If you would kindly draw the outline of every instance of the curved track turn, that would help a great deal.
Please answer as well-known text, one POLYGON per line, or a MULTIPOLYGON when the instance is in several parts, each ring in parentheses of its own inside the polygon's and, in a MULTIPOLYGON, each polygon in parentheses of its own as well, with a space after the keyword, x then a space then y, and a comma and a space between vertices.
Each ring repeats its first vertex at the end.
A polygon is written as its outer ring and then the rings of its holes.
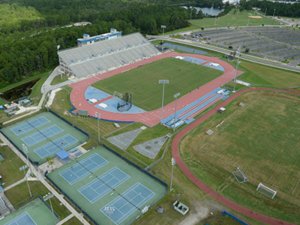
POLYGON ((184 136, 188 134, 192 130, 208 119, 212 116, 217 113, 218 109, 227 105, 238 97, 245 92, 258 91, 288 92, 289 93, 300 96, 300 92, 289 90, 282 90, 267 88, 248 88, 250 89, 245 89, 238 92, 233 95, 225 101, 221 103, 204 115, 180 131, 174 138, 172 144, 172 155, 176 162, 179 167, 189 180, 195 184, 199 188, 206 193, 211 197, 225 206, 248 217, 261 222, 265 224, 280 225, 292 225, 292 223, 287 222, 262 214, 254 211, 250 209, 236 203, 228 199, 211 188, 194 175, 188 167, 181 158, 180 153, 180 143, 184 136))

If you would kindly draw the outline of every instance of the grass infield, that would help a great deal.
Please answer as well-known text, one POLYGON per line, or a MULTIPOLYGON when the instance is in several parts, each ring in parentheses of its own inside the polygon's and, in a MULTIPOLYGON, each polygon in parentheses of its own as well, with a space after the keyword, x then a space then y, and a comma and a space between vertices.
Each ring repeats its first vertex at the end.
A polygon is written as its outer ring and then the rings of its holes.
POLYGON ((300 166, 299 161, 300 155, 299 148, 300 122, 299 117, 300 115, 299 98, 282 94, 263 93, 249 93, 245 94, 229 105, 225 114, 217 114, 186 136, 181 144, 181 153, 186 163, 197 176, 207 184, 227 197, 256 211, 264 213, 271 216, 292 222, 300 221, 300 217, 297 212, 300 206, 300 190, 299 192, 300 166), (277 195, 274 200, 267 197, 256 191, 259 181, 271 188, 278 191, 277 195), (244 184, 238 184, 231 173, 235 170, 236 167, 240 167, 244 171, 250 181, 244 184), (207 129, 213 129, 215 133, 211 136, 204 134, 207 129), (237 106, 242 101, 247 105, 243 107, 237 106), (216 128, 219 123, 221 125, 216 128))
POLYGON ((140 67, 101 81, 97 82, 93 86, 111 94, 112 94, 116 91, 123 93, 129 92, 133 94, 133 104, 142 108, 145 110, 153 110, 159 108, 161 105, 162 91, 162 85, 157 84, 159 79, 167 79, 171 82, 165 87, 165 105, 173 101, 174 101, 173 95, 178 92, 180 92, 182 96, 212 80, 221 75, 223 73, 217 70, 187 62, 173 58, 167 58, 140 67))

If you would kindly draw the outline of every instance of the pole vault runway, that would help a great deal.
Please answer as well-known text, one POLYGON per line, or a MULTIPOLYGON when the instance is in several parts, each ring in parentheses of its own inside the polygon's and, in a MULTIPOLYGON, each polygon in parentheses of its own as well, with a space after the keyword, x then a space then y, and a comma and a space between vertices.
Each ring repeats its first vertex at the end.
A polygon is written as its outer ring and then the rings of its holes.
POLYGON ((242 93, 254 91, 264 91, 287 92, 296 95, 300 96, 300 92, 295 91, 281 90, 274 89, 268 88, 250 88, 239 91, 223 102, 221 103, 201 117, 180 131, 174 138, 171 146, 172 148, 172 155, 175 160, 178 166, 189 180, 195 184, 196 186, 215 200, 227 207, 248 217, 261 222, 264 224, 277 225, 291 225, 293 224, 281 220, 258 213, 252 210, 238 204, 226 198, 208 186, 195 176, 187 166, 181 158, 179 146, 181 141, 184 137, 186 135, 195 128, 217 113, 219 108, 226 106, 242 94, 242 93))
POLYGON ((220 87, 234 79, 235 75, 235 68, 230 64, 219 59, 219 58, 200 55, 179 53, 175 52, 167 52, 138 62, 133 64, 127 65, 108 72, 103 73, 72 84, 70 85, 72 89, 70 99, 73 106, 78 110, 83 110, 87 111, 89 116, 93 116, 94 117, 97 112, 101 115, 101 119, 110 121, 131 122, 141 122, 148 126, 152 127, 160 123, 161 115, 164 119, 174 113, 175 102, 174 101, 166 105, 162 115, 161 109, 145 112, 132 114, 126 113, 109 112, 95 107, 89 103, 85 98, 85 92, 89 86, 94 83, 138 67, 161 59, 179 56, 196 58, 221 65, 225 69, 222 75, 183 96, 177 101, 177 108, 180 109, 219 87, 220 87))

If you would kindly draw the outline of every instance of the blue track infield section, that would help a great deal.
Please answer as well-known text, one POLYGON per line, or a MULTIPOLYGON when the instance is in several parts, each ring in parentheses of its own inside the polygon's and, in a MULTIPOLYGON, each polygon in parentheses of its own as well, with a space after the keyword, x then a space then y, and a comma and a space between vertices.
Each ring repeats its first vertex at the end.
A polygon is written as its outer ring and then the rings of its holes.
POLYGON ((72 166, 67 168, 60 172, 60 176, 64 178, 70 185, 72 185, 84 178, 92 172, 93 172, 102 167, 108 163, 109 162, 97 153, 95 153, 84 159, 78 161, 78 163, 73 165, 72 166))
POLYGON ((85 94, 85 98, 86 100, 93 99, 100 100, 106 98, 110 96, 109 94, 105 92, 91 86, 90 86, 86 89, 85 94))
POLYGON ((11 221, 5 224, 6 225, 36 225, 36 224, 33 220, 30 215, 25 212, 25 213, 22 214, 15 218, 11 221))
POLYGON ((30 118, 25 119, 10 126, 5 127, 0 130, 2 134, 6 136, 23 155, 27 155, 33 164, 38 165, 44 163, 50 158, 56 157, 56 153, 63 150, 67 152, 77 147, 85 142, 88 138, 87 134, 86 134, 63 119, 50 112, 44 112, 35 115, 30 118))
POLYGON ((191 120, 192 121, 194 116, 198 114, 205 109, 217 101, 222 99, 226 99, 228 94, 229 93, 225 91, 221 91, 225 89, 217 88, 211 92, 207 94, 206 94, 195 101, 187 105, 181 109, 177 111, 175 116, 175 113, 161 120, 161 123, 170 128, 177 127, 178 127, 184 124, 184 123, 188 124, 191 120))
POLYGON ((123 171, 118 168, 113 168, 105 173, 105 174, 101 176, 96 178, 86 185, 80 188, 79 191, 89 202, 94 203, 105 195, 112 191, 121 184, 130 178, 130 176, 123 171))
POLYGON ((115 224, 119 224, 133 213, 136 211, 141 210, 140 207, 142 206, 148 201, 155 195, 152 191, 142 184, 140 183, 136 183, 136 184, 132 186, 118 197, 113 200, 113 201, 104 206, 101 210, 104 214, 112 220, 115 224))
POLYGON ((191 63, 201 65, 205 63, 206 62, 208 62, 202 59, 191 57, 183 57, 183 60, 191 63))

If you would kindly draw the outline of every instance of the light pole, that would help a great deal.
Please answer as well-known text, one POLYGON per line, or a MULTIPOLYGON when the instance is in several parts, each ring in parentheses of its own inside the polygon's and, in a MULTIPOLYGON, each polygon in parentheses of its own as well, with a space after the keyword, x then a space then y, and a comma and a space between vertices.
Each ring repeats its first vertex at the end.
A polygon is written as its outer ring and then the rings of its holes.
POLYGON ((159 80, 159 84, 162 84, 163 87, 162 92, 162 101, 161 116, 161 121, 163 119, 164 107, 164 102, 165 88, 165 84, 169 84, 169 80, 159 80))
POLYGON ((101 142, 100 137, 100 131, 99 126, 100 114, 97 112, 96 111, 95 115, 97 119, 97 126, 98 140, 98 141, 99 146, 101 142))
POLYGON ((171 163, 171 174, 170 187, 170 191, 172 191, 173 187, 173 179, 174 167, 176 164, 176 162, 174 158, 172 156, 171 163))
POLYGON ((274 8, 273 15, 274 18, 275 16, 276 8, 274 8))
POLYGON ((236 88, 236 81, 238 70, 238 66, 240 62, 239 60, 240 52, 240 46, 236 52, 236 58, 237 60, 235 70, 234 85, 233 93, 234 92, 235 94, 236 88))
POLYGON ((50 208, 52 212, 53 213, 54 213, 51 199, 52 198, 55 196, 51 193, 46 194, 44 197, 43 195, 43 200, 46 202, 48 199, 50 204, 50 208))
MULTIPOLYGON (((22 145, 23 151, 26 155, 27 161, 27 165, 29 169, 30 174, 31 173, 31 169, 29 160, 28 155, 28 150, 27 146, 23 143, 22 145)), ((28 177, 26 174, 26 181, 30 197, 32 197, 32 194, 30 186, 28 181, 28 177)))
MULTIPOLYGON (((166 29, 166 25, 161 25, 161 29, 163 30, 163 38, 164 36, 164 30, 166 29)), ((164 48, 162 43, 161 48, 161 49, 163 53, 164 48)))
POLYGON ((176 128, 175 124, 176 126, 176 119, 177 105, 177 99, 180 95, 179 91, 178 93, 174 94, 175 101, 175 105, 174 110, 175 108, 174 117, 173 132, 175 132, 176 128))

